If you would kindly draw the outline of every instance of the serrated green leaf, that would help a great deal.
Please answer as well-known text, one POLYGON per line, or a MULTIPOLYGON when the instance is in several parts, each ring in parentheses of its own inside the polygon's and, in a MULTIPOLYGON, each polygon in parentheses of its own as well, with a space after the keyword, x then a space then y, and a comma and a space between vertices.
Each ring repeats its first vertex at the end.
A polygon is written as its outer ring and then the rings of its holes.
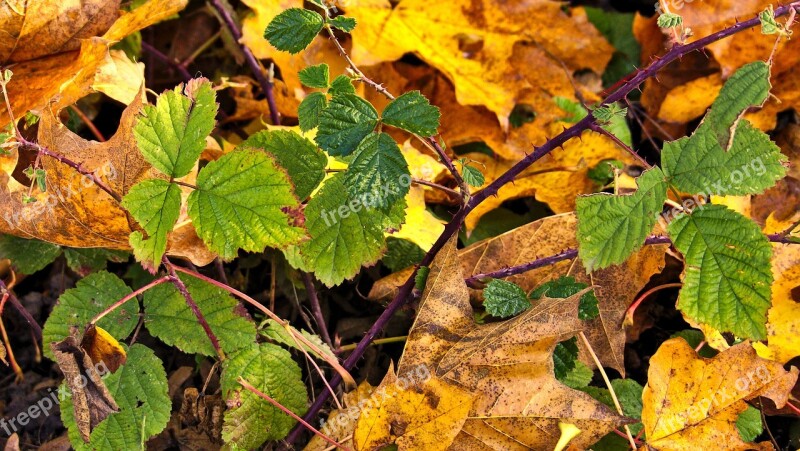
MULTIPOLYGON (((618 379, 610 381, 622 409, 626 417, 637 419, 641 419, 641 414, 643 405, 642 398, 643 387, 635 381, 630 379, 618 379)), ((629 449, 627 440, 613 434, 609 434, 595 446, 591 449, 606 450, 629 449)), ((580 389, 612 409, 616 408, 609 389, 589 386, 580 389)), ((635 423, 628 426, 633 435, 637 435, 642 430, 643 426, 641 423, 635 423)))
POLYGON ((355 95, 356 91, 351 78, 345 75, 339 75, 332 81, 328 93, 333 97, 350 94, 355 95))
POLYGON ((487 312, 496 317, 505 318, 519 314, 531 307, 531 304, 524 290, 518 285, 512 282, 496 279, 489 282, 483 292, 484 301, 483 305, 487 312))
POLYGON ((146 160, 158 170, 173 178, 182 177, 189 173, 205 147, 205 139, 213 129, 218 106, 215 99, 215 93, 210 83, 191 80, 182 94, 180 86, 159 96, 155 105, 145 105, 142 116, 133 128, 139 149, 146 160))
POLYGON ((651 233, 665 202, 667 185, 664 179, 664 175, 657 166, 644 172, 637 180, 638 190, 632 194, 622 195, 614 195, 602 193, 577 198, 577 204, 579 256, 588 272, 624 262, 634 251, 642 246, 647 236, 651 233))
POLYGON ((286 130, 275 130, 271 131, 263 131, 252 135, 240 145, 238 149, 254 148, 264 150, 275 158, 277 162, 287 173, 294 186, 295 193, 300 200, 305 199, 313 192, 325 177, 325 168, 328 162, 326 156, 309 140, 296 133, 286 130))
MULTIPOLYGON (((298 350, 302 350, 312 355, 319 355, 316 351, 309 346, 295 340, 293 336, 288 332, 286 328, 273 319, 266 320, 266 327, 260 331, 261 335, 289 348, 298 350)), ((321 338, 317 335, 312 334, 305 330, 299 330, 291 326, 287 326, 301 335, 317 346, 325 354, 330 357, 336 358, 334 353, 327 344, 323 342, 321 338)))
POLYGON ((570 123, 577 123, 588 115, 588 111, 580 103, 564 97, 556 96, 552 98, 557 107, 569 115, 558 120, 570 123))
POLYGON ((318 127, 320 119, 321 112, 327 107, 328 101, 324 93, 318 92, 314 92, 309 94, 303 99, 298 107, 298 120, 300 129, 305 132, 318 127))
MULTIPOLYGON (((600 106, 596 111, 601 110, 600 115, 607 120, 600 124, 602 128, 615 136, 628 146, 632 146, 632 135, 624 114, 620 114, 621 110, 618 106, 614 109, 600 106)), ((580 103, 567 98, 555 96, 553 99, 557 106, 570 115, 559 120, 570 123, 576 123, 585 117, 590 113, 580 103)))
MULTIPOLYGON (((51 343, 60 341, 69 336, 70 326, 75 326, 82 330, 93 317, 117 301, 130 294, 132 290, 118 277, 105 271, 99 271, 78 281, 75 287, 64 292, 48 318, 43 329, 43 344, 42 349, 47 358, 54 359, 50 347, 51 343)), ((123 339, 131 333, 138 322, 138 303, 133 300, 112 311, 96 324, 117 339, 123 339)))
POLYGON ((466 164, 462 164, 462 175, 464 182, 473 187, 478 187, 482 186, 485 182, 485 177, 481 171, 477 168, 466 164))
POLYGON ((661 28, 669 28, 679 26, 683 24, 683 18, 679 15, 672 13, 663 13, 658 17, 657 21, 657 25, 661 28))
POLYGON ((88 248, 84 249, 72 248, 64 248, 64 253, 68 266, 74 271, 83 276, 104 269, 109 261, 118 263, 127 261, 130 255, 128 252, 98 248, 88 248))
POLYGON ((382 123, 393 126, 423 137, 431 136, 436 134, 440 123, 440 113, 438 108, 431 105, 427 98, 418 91, 410 91, 398 97, 389 103, 384 109, 382 115, 382 123))
MULTIPOLYGON (((533 290, 530 294, 530 299, 540 299, 544 296, 551 298, 566 298, 578 293, 588 287, 588 285, 578 282, 572 276, 562 276, 557 279, 546 282, 533 290)), ((582 295, 579 301, 579 310, 578 315, 579 319, 584 320, 594 319, 599 315, 598 300, 592 290, 582 295)))
POLYGON ((668 225, 668 233, 676 248, 683 254, 686 261, 682 286, 678 300, 678 308, 696 322, 708 324, 722 331, 730 331, 742 338, 761 339, 766 337, 766 313, 770 306, 772 275, 770 267, 771 249, 769 241, 761 232, 757 224, 740 214, 719 205, 707 205, 689 215, 682 215, 668 225))
POLYGON ((703 121, 691 137, 687 137, 665 144, 662 154, 664 172, 672 184, 682 191, 692 194, 736 195, 757 194, 772 186, 785 175, 786 170, 782 164, 786 159, 767 135, 740 118, 749 107, 761 105, 768 96, 770 87, 770 68, 765 62, 755 62, 742 67, 728 80, 703 121))
POLYGON ((388 237, 386 241, 387 247, 387 252, 381 262, 388 267, 392 272, 396 272, 400 270, 411 266, 418 263, 424 258, 425 252, 416 244, 408 240, 392 237, 388 237))
POLYGON ((260 253, 266 246, 282 248, 297 242, 305 235, 303 228, 292 225, 300 217, 299 204, 287 175, 268 154, 252 150, 238 150, 227 154, 208 164, 199 172, 196 183, 197 189, 191 193, 188 199, 188 213, 197 231, 198 235, 211 250, 217 253, 224 259, 236 258, 238 249, 260 253))
POLYGON ((152 350, 141 344, 135 344, 127 350, 127 362, 114 373, 107 376, 104 381, 110 393, 120 408, 119 412, 112 413, 92 430, 89 443, 83 443, 74 418, 72 399, 68 397, 61 402, 61 418, 68 430, 70 441, 76 451, 114 451, 126 449, 139 449, 147 439, 161 432, 166 426, 170 418, 171 402, 168 393, 167 377, 160 359, 156 357, 152 350))
POLYGON ((761 413, 757 408, 748 405, 746 410, 740 413, 735 424, 741 438, 744 442, 753 442, 764 430, 761 413))
POLYGON ((267 395, 301 417, 307 409, 307 393, 300 368, 292 359, 290 353, 273 343, 253 344, 234 353, 223 364, 223 370, 220 383, 223 395, 226 400, 237 399, 236 405, 225 412, 222 436, 225 442, 243 449, 257 448, 267 440, 276 440, 284 438, 295 424, 295 420, 268 402, 242 387, 237 381, 240 376, 267 395))
POLYGON ((333 97, 326 108, 321 113, 316 139, 317 144, 331 155, 335 156, 339 155, 346 156, 353 152, 362 140, 372 132, 378 123, 378 114, 374 107, 367 101, 353 94, 341 94, 333 97))
MULTIPOLYGON (((143 296, 145 326, 151 334, 171 346, 175 346, 187 353, 215 356, 216 352, 208 337, 184 298, 172 283, 163 283, 147 291, 143 296)), ((252 322, 234 312, 238 302, 225 291, 195 277, 179 275, 218 340, 221 348, 226 353, 233 352, 255 341, 256 330, 252 322)))
MULTIPOLYGON (((306 271, 313 272, 318 279, 328 286, 336 285, 357 274, 362 265, 369 265, 377 261, 385 251, 384 231, 387 227, 387 215, 380 209, 386 205, 366 206, 360 199, 352 199, 344 182, 345 174, 339 173, 325 182, 320 191, 310 200, 305 209, 306 224, 311 239, 300 244, 299 248, 306 271)), ((405 205, 399 201, 395 205, 405 205)))
POLYGON ((567 386, 574 389, 581 389, 587 387, 593 377, 593 372, 590 368, 580 361, 575 360, 575 367, 568 371, 563 377, 558 379, 562 383, 567 386))
POLYGON ((132 232, 129 239, 132 248, 136 259, 150 268, 156 268, 160 265, 161 259, 166 250, 168 236, 179 216, 181 203, 181 192, 178 185, 159 179, 147 179, 133 186, 123 199, 122 205, 147 233, 148 238, 144 238, 143 234, 139 231, 132 232))
POLYGON ((47 192, 46 175, 46 171, 43 169, 35 169, 34 176, 38 187, 41 192, 47 192))
POLYGON ((786 33, 782 25, 778 24, 775 19, 773 6, 769 5, 766 9, 759 13, 759 17, 761 24, 761 32, 765 35, 782 34, 786 33))
POLYGON ((357 22, 355 18, 353 18, 342 16, 337 16, 329 21, 330 25, 334 27, 347 33, 351 33, 356 26, 357 22))
POLYGON ((291 8, 286 10, 274 17, 265 30, 264 35, 271 45, 280 50, 294 54, 299 52, 307 47, 321 30, 324 24, 324 20, 322 16, 316 12, 300 8, 291 8))
POLYGON ((411 178, 408 165, 397 144, 392 137, 385 133, 372 133, 359 144, 345 174, 344 183, 353 199, 366 199, 367 195, 376 200, 391 204, 397 200, 405 197, 409 190, 411 183, 411 178))
POLYGON ((327 89, 329 86, 329 66, 324 63, 307 67, 299 71, 298 75, 300 82, 306 86, 313 88, 327 89))
POLYGON ((556 378, 560 380, 566 377, 566 376, 571 370, 575 368, 578 355, 577 339, 574 337, 570 339, 559 343, 555 346, 553 354, 554 372, 556 378))
POLYGON ((624 119, 627 114, 627 108, 620 107, 616 102, 608 105, 603 105, 594 109, 592 112, 593 117, 602 125, 608 125, 615 120, 624 119))
POLYGON ((55 260, 61 253, 61 247, 47 242, 34 239, 27 239, 21 238, 11 235, 0 235, 0 259, 9 259, 17 272, 30 275, 44 268, 55 260))

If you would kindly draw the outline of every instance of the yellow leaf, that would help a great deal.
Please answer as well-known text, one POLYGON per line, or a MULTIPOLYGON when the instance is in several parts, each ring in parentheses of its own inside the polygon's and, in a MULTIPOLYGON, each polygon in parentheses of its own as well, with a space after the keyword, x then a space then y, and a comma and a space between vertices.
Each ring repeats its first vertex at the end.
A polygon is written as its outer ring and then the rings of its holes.
POLYGON ((722 89, 723 81, 719 73, 696 79, 675 88, 669 91, 660 106, 657 117, 662 120, 672 122, 685 123, 704 115, 722 89))
POLYGON ((87 328, 81 340, 81 347, 95 364, 102 362, 112 374, 125 363, 127 356, 126 351, 120 345, 118 341, 105 330, 97 326, 90 324, 87 328))
POLYGON ((790 392, 796 381, 798 372, 795 367, 789 372, 785 371, 781 364, 760 359, 748 342, 738 344, 710 359, 700 358, 682 338, 667 340, 651 358, 647 384, 644 388, 642 418, 648 445, 661 451, 695 449, 723 449, 728 450, 773 449, 770 443, 755 444, 742 442, 735 425, 738 415, 748 407, 746 401, 759 396, 771 398, 779 409, 786 403, 790 392))
POLYGON ((760 356, 782 363, 786 363, 793 358, 800 355, 800 253, 795 245, 774 244, 772 269, 775 280, 772 287, 772 304, 768 312, 767 335, 766 344, 759 343, 753 344, 760 356))
MULTIPOLYGON (((365 380, 356 389, 343 395, 343 409, 333 409, 327 419, 320 429, 323 434, 343 445, 349 446, 348 442, 352 440, 357 421, 362 410, 375 403, 373 396, 376 387, 374 387, 365 380)), ((305 451, 323 451, 329 449, 330 444, 315 434, 303 450, 305 451)))
POLYGON ((101 92, 114 99, 126 105, 132 103, 140 91, 145 82, 144 77, 144 64, 131 61, 125 52, 118 50, 111 50, 107 59, 107 63, 101 66, 97 74, 91 87, 95 90, 101 92))

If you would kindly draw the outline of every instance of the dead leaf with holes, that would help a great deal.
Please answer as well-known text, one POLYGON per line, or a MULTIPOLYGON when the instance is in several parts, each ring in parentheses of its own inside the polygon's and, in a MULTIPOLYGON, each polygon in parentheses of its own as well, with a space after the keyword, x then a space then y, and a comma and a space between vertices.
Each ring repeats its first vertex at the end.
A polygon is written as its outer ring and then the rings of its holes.
MULTIPOLYGON (((171 16, 185 7, 187 0, 150 0, 131 12, 119 15, 120 1, 92 0, 88 1, 66 0, 62 1, 28 1, 24 8, 12 8, 7 1, 0 5, 0 23, 4 32, 0 38, 0 65, 11 70, 14 74, 7 88, 14 114, 20 118, 29 110, 43 112, 46 107, 56 112, 95 90, 108 91, 113 98, 124 98, 133 90, 138 91, 138 85, 123 91, 119 86, 109 85, 109 79, 121 80, 124 73, 132 69, 128 58, 108 52, 110 45, 130 34, 171 16)), ((7 112, 3 108, 0 112, 0 123, 8 122, 7 112)), ((128 79, 127 84, 136 81, 128 79)))
POLYGON ((582 432, 571 444, 585 448, 626 420, 584 393, 570 389, 556 380, 553 371, 552 353, 557 343, 575 335, 583 326, 577 315, 580 293, 565 299, 544 299, 520 315, 508 321, 479 325, 475 324, 462 269, 462 257, 453 238, 440 252, 432 264, 415 322, 410 332, 396 374, 390 372, 376 391, 386 390, 393 395, 382 397, 377 407, 364 411, 359 418, 354 437, 357 450, 375 449, 394 443, 402 449, 552 449, 560 438, 559 424, 566 423, 576 425, 582 432), (428 380, 420 381, 421 374, 431 374, 428 380))
POLYGON ((681 337, 665 341, 649 361, 648 382, 643 391, 642 419, 648 446, 663 451, 693 449, 758 450, 773 450, 771 442, 746 443, 740 437, 736 424, 739 414, 747 408, 747 401, 760 396, 770 398, 779 409, 785 405, 798 376, 798 370, 793 367, 787 372, 780 363, 759 358, 750 343, 746 342, 735 345, 711 359, 701 358, 681 337))
MULTIPOLYGON (((625 264, 611 267, 588 275, 577 257, 510 277, 506 279, 520 285, 524 290, 529 291, 548 281, 567 275, 574 277, 577 281, 594 286, 600 313, 598 318, 584 322, 585 333, 603 365, 625 374, 624 358, 625 334, 623 323, 625 312, 637 294, 648 282, 651 277, 663 270, 665 253, 669 245, 646 246, 632 255, 625 264)), ((488 273, 557 254, 565 250, 578 248, 575 233, 577 220, 573 213, 568 213, 544 218, 492 238, 478 242, 459 251, 459 259, 463 273, 468 275, 488 273)), ((368 295, 374 300, 386 300, 391 298, 410 274, 410 270, 404 270, 393 274, 377 281, 368 295)), ((581 360, 593 369, 594 363, 582 348, 581 360)), ((472 293, 474 298, 480 296, 477 291, 472 293)))

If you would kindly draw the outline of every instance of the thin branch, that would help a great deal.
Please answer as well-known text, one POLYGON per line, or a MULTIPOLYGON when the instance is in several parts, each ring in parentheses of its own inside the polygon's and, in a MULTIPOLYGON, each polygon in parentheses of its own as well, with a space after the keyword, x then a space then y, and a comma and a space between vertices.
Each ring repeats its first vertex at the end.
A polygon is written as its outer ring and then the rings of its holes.
POLYGON ((146 41, 142 41, 142 49, 146 52, 151 55, 162 63, 177 71, 182 78, 187 81, 193 78, 186 68, 178 62, 174 61, 146 41))
POLYGON ((30 325, 39 341, 42 341, 42 330, 41 328, 29 312, 25 308, 14 294, 7 286, 4 281, 0 278, 0 292, 3 296, 8 295, 8 300, 11 304, 26 321, 30 325))
POLYGON ((209 0, 218 13, 224 24, 232 35, 235 42, 238 43, 245 57, 246 61, 265 94, 270 113, 270 119, 274 125, 279 125, 281 121, 273 89, 273 84, 266 76, 260 64, 250 49, 245 45, 241 43, 242 33, 232 17, 220 0, 209 0))
POLYGON ((423 179, 413 178, 410 180, 415 184, 427 186, 444 192, 457 199, 461 199, 461 195, 456 191, 445 186, 432 182, 427 181, 423 179))
POLYGON ((616 143, 617 145, 625 150, 635 158, 644 168, 648 168, 653 167, 649 163, 634 150, 626 144, 620 140, 617 136, 607 130, 603 127, 596 123, 592 123, 590 126, 590 129, 607 137, 616 143))
POLYGON ((75 105, 70 105, 69 109, 77 115, 99 142, 105 142, 106 139, 99 130, 84 112, 79 108, 75 105))
POLYGON ((327 345, 332 349, 334 349, 334 347, 329 334, 316 289, 314 285, 313 277, 308 272, 302 272, 302 277, 311 306, 312 313, 319 330, 319 334, 327 345))
POLYGON ((568 249, 557 254, 548 257, 542 258, 520 265, 505 268, 488 273, 476 274, 464 280, 469 287, 477 289, 484 288, 484 279, 498 279, 520 274, 542 267, 551 265, 564 260, 570 260, 577 257, 578 253, 577 249, 568 249))
POLYGON ((89 325, 94 325, 104 317, 130 300, 156 286, 171 280, 170 276, 166 276, 156 279, 144 286, 134 291, 122 298, 99 313, 89 322, 89 325))

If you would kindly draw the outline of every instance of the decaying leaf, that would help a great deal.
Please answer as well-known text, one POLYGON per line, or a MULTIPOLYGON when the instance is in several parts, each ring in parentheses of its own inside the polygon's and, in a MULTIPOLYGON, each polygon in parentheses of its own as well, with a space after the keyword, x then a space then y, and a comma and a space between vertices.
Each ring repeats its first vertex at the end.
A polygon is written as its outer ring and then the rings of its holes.
POLYGON ((742 450, 756 449, 773 450, 771 443, 767 442, 757 444, 743 442, 735 426, 738 415, 747 408, 747 401, 759 396, 770 398, 779 409, 786 403, 790 392, 798 377, 798 370, 794 367, 788 372, 784 370, 781 364, 761 359, 747 342, 738 344, 710 359, 700 358, 682 337, 665 341, 651 359, 647 384, 644 389, 642 418, 648 445, 658 450, 711 449, 742 450))
POLYGON ((84 332, 80 345, 92 362, 100 363, 101 362, 107 367, 110 372, 115 372, 120 366, 124 364, 127 358, 126 351, 121 347, 116 339, 103 329, 91 323, 84 332))
POLYGON ((800 255, 797 245, 773 244, 772 270, 775 281, 772 287, 772 304, 768 312, 767 333, 766 343, 753 343, 759 356, 782 363, 786 363, 793 358, 800 355, 800 255))
MULTIPOLYGON (((359 416, 362 410, 375 402, 373 399, 373 394, 376 387, 373 386, 364 380, 355 390, 344 394, 342 402, 342 409, 333 409, 326 420, 321 427, 321 432, 339 443, 348 446, 353 437, 353 433, 359 416)), ((330 444, 320 437, 315 435, 309 442, 304 449, 304 451, 323 451, 329 448, 330 444)))
POLYGON ((70 331, 71 335, 60 342, 52 343, 51 347, 57 363, 65 377, 65 381, 71 392, 75 419, 84 442, 89 443, 91 430, 112 413, 119 411, 119 408, 102 380, 99 367, 79 345, 78 329, 73 327, 70 331))

